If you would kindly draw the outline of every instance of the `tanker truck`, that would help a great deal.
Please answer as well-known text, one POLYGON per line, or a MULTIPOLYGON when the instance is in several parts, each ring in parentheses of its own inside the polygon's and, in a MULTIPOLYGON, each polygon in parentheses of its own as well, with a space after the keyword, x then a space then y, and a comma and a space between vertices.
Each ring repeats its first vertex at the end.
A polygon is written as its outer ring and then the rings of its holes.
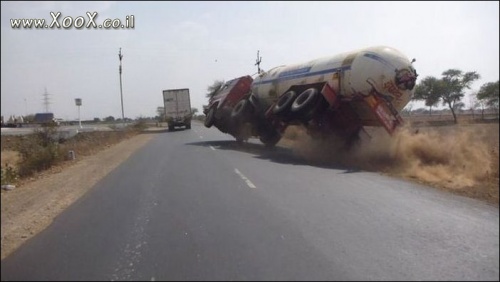
MULTIPOLYGON (((353 143, 364 126, 374 126, 383 127, 389 134, 393 134, 403 121, 399 113, 411 99, 418 75, 413 66, 414 59, 410 62, 406 56, 394 48, 383 46, 376 46, 295 64, 279 66, 260 73, 254 78, 248 89, 240 90, 246 93, 226 117, 230 119, 234 125, 231 134, 238 140, 243 140, 256 135, 266 146, 273 146, 279 141, 287 126, 294 124, 303 124, 309 134, 322 137, 334 134, 343 138, 347 144, 353 143), (249 126, 250 130, 241 130, 249 126)), ((209 105, 207 113, 213 108, 209 105)))

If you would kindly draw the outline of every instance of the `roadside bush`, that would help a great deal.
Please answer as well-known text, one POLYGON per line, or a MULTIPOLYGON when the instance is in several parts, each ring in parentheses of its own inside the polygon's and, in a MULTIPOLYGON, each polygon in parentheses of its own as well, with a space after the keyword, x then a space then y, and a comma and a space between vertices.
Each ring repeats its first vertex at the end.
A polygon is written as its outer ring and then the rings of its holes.
POLYGON ((2 136, 2 150, 16 151, 16 160, 12 163, 13 167, 2 167, 2 181, 10 181, 15 178, 21 180, 24 178, 32 176, 38 172, 42 171, 71 160, 69 151, 73 151, 73 156, 79 157, 92 155, 102 150, 140 133, 140 131, 131 126, 118 131, 107 131, 81 132, 70 138, 63 139, 65 135, 58 131, 58 126, 48 126, 37 128, 33 134, 21 136, 2 136))
POLYGON ((147 128, 148 127, 145 120, 141 119, 138 120, 138 121, 131 126, 133 131, 134 130, 141 131, 147 128))
POLYGON ((18 173, 20 177, 24 177, 29 176, 36 172, 48 169, 62 159, 62 155, 59 150, 57 126, 53 125, 47 125, 35 130, 35 133, 18 144, 17 149, 20 156, 20 160, 18 166, 18 173))
POLYGON ((14 184, 18 183, 17 182, 19 177, 17 172, 13 167, 6 163, 5 168, 1 168, 1 185, 14 184))

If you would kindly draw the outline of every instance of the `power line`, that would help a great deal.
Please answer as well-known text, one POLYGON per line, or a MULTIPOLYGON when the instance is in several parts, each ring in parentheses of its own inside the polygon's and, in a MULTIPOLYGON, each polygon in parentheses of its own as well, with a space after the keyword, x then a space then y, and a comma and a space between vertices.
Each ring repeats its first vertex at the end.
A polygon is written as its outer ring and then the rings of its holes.
POLYGON ((43 101, 44 101, 43 103, 45 108, 45 112, 48 113, 49 111, 49 103, 50 105, 49 99, 50 101, 49 96, 50 94, 48 93, 46 88, 45 87, 45 91, 43 95, 44 96, 43 101))

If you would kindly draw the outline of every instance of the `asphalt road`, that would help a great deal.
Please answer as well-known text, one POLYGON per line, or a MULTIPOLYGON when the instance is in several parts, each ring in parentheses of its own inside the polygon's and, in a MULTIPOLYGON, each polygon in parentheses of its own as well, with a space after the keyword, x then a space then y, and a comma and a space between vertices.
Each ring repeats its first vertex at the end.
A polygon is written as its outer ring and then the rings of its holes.
POLYGON ((256 140, 239 147, 229 135, 222 134, 214 128, 208 129, 194 122, 193 129, 160 133, 101 181, 87 194, 61 214, 47 229, 29 241, 1 263, 1 280, 351 280, 499 280, 499 208, 481 202, 376 174, 339 167, 324 167, 308 164, 285 149, 268 150, 256 140))

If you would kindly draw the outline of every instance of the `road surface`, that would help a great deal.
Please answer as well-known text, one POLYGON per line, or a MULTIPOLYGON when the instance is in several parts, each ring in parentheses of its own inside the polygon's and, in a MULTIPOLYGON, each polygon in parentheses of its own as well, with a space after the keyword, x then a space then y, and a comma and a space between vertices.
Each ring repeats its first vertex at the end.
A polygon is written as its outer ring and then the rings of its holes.
POLYGON ((377 174, 340 167, 324 167, 308 164, 284 148, 267 149, 256 140, 239 147, 233 139, 213 128, 207 129, 193 122, 193 129, 161 133, 98 183, 93 189, 65 211, 45 230, 1 262, 1 280, 318 280, 499 280, 499 208, 481 202, 377 174))

